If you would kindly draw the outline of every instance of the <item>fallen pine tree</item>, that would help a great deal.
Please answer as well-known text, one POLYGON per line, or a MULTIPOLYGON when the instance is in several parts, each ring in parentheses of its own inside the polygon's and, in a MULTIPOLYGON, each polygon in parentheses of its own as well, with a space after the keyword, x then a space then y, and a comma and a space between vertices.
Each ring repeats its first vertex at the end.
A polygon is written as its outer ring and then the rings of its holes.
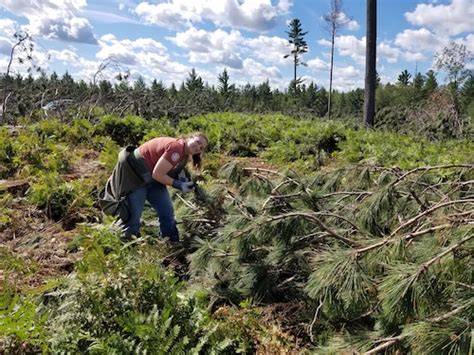
POLYGON ((466 164, 420 167, 407 171, 386 167, 355 165, 304 179, 294 173, 281 174, 275 171, 242 167, 234 162, 223 168, 221 181, 198 191, 193 200, 183 202, 180 212, 186 231, 196 241, 189 251, 191 281, 213 291, 214 302, 235 304, 250 298, 256 306, 283 303, 304 304, 303 310, 283 322, 300 334, 304 331, 310 342, 325 352, 337 352, 350 349, 372 353, 388 351, 443 353, 465 353, 470 349, 473 307, 472 253, 474 234, 474 165, 466 164))

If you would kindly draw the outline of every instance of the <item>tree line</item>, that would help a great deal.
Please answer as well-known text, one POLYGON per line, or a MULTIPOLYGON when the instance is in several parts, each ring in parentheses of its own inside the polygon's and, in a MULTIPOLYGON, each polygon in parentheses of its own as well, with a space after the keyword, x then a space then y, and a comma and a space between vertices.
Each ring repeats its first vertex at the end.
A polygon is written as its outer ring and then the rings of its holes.
MULTIPOLYGON (((61 76, 54 72, 48 76, 44 71, 38 76, 4 75, 0 77, 0 87, 8 87, 9 97, 8 105, 5 109, 6 117, 10 122, 15 117, 32 115, 37 111, 41 112, 47 103, 56 100, 71 99, 80 112, 90 118, 102 112, 119 115, 134 114, 147 118, 170 117, 183 117, 211 112, 230 111, 263 113, 268 112, 278 112, 299 114, 321 117, 327 115, 329 91, 315 82, 295 84, 292 80, 287 90, 272 89, 268 80, 258 84, 248 83, 240 87, 233 83, 226 69, 217 76, 217 85, 208 85, 193 68, 185 80, 178 86, 173 83, 167 87, 162 81, 155 79, 148 85, 142 76, 132 82, 127 75, 122 75, 114 82, 104 79, 94 82, 76 80, 67 72, 61 76)), ((377 78, 376 105, 377 112, 386 107, 402 106, 407 107, 419 104, 436 92, 449 90, 446 86, 439 84, 435 72, 431 70, 424 74, 418 73, 412 74, 405 70, 400 73, 396 83, 381 84, 377 78)), ((364 89, 359 88, 346 92, 332 90, 333 103, 331 109, 332 116, 337 117, 351 116, 360 117, 363 109, 364 89)), ((457 109, 461 114, 471 112, 474 99, 474 76, 472 71, 461 87, 455 89, 457 109)))

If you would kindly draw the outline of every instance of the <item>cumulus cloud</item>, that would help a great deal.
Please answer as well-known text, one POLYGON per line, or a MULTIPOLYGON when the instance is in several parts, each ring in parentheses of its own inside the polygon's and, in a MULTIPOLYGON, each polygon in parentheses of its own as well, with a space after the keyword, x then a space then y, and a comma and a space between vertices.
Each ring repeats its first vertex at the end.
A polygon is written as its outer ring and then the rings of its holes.
POLYGON ((418 4, 414 11, 405 13, 405 17, 411 24, 427 27, 440 34, 458 35, 464 32, 469 32, 473 30, 474 26, 474 5, 472 0, 453 0, 451 4, 446 5, 442 4, 418 4))
POLYGON ((242 68, 242 61, 239 54, 239 48, 243 39, 239 31, 233 30, 229 33, 219 29, 213 32, 209 32, 204 30, 198 30, 193 27, 186 31, 177 33, 175 37, 169 37, 167 38, 181 48, 188 50, 189 57, 191 63, 213 63, 222 64, 229 67, 238 69, 242 68))
POLYGON ((411 62, 420 62, 426 59, 422 52, 414 52, 406 51, 408 52, 403 52, 402 56, 406 61, 411 62))
POLYGON ((281 74, 278 68, 274 66, 270 67, 264 65, 250 58, 248 58, 243 61, 243 69, 246 75, 250 78, 253 83, 259 83, 263 82, 268 79, 270 80, 275 79, 281 79, 281 74))
POLYGON ((0 34, 3 34, 8 37, 13 37, 13 36, 18 29, 18 24, 14 21, 10 19, 6 18, 4 19, 0 19, 0 34))
POLYGON ((384 58, 390 63, 395 63, 397 62, 400 55, 400 50, 397 48, 391 47, 388 43, 384 42, 381 42, 377 47, 377 56, 383 58, 384 58))
POLYGON ((216 26, 228 27, 253 31, 265 31, 269 30, 275 26, 276 17, 286 14, 291 5, 291 1, 287 0, 280 0, 278 4, 272 5, 270 0, 195 0, 191 1, 185 0, 172 0, 166 3, 152 4, 144 1, 136 6, 135 11, 145 22, 166 27, 176 28, 178 26, 190 26, 193 24, 205 21, 212 21, 216 26))
POLYGON ((470 34, 466 36, 465 39, 462 39, 459 41, 460 43, 465 45, 467 49, 468 50, 472 53, 474 53, 474 34, 470 34))
POLYGON ((176 82, 182 81, 190 69, 189 67, 173 60, 169 55, 165 46, 161 43, 150 38, 139 38, 135 40, 126 39, 122 40, 117 39, 113 34, 106 34, 99 39, 99 44, 101 48, 96 55, 99 60, 103 61, 111 58, 119 67, 127 68, 130 72, 135 71, 150 78, 156 78, 165 77, 167 82, 175 81, 176 82))
POLYGON ((309 68, 316 71, 325 71, 329 70, 330 66, 330 64, 324 61, 319 58, 315 58, 308 61, 307 62, 308 68, 309 68))
POLYGON ((76 66, 80 61, 80 57, 74 52, 70 50, 66 49, 63 50, 59 51, 55 50, 51 50, 47 52, 51 55, 51 59, 55 59, 61 61, 65 64, 76 66))
POLYGON ((447 39, 434 34, 426 28, 422 28, 417 30, 412 30, 408 29, 396 35, 395 42, 397 45, 405 49, 413 51, 433 51, 440 47, 442 44, 447 42, 447 39))
POLYGON ((351 31, 357 31, 360 27, 360 26, 357 21, 349 18, 345 13, 341 12, 339 14, 338 21, 339 19, 340 23, 344 23, 346 28, 351 31))
POLYGON ((287 64, 291 62, 291 58, 284 59, 284 56, 289 53, 288 40, 275 36, 271 37, 262 35, 255 38, 245 39, 243 43, 251 49, 253 55, 260 60, 266 63, 277 65, 282 65, 287 64))
MULTIPOLYGON (((335 47, 340 55, 345 56, 349 56, 355 61, 360 64, 363 64, 365 61, 365 36, 360 40, 355 37, 356 36, 339 36, 335 38, 335 47)), ((331 42, 323 39, 318 41, 319 44, 327 46, 331 46, 331 42)))
POLYGON ((97 42, 92 32, 92 27, 88 20, 77 15, 86 5, 86 0, 46 0, 40 1, 18 0, 3 0, 0 5, 15 15, 28 18, 29 23, 22 27, 33 36, 43 36, 47 38, 57 39, 67 41, 96 44, 97 42))

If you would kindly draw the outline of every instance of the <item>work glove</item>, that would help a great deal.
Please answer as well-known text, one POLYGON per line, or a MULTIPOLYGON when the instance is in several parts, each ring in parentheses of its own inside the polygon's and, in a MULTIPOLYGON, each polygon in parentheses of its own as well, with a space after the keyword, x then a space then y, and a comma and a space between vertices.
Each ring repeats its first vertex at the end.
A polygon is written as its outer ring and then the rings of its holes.
POLYGON ((179 181, 186 182, 190 181, 188 177, 187 176, 185 169, 182 169, 179 173, 177 178, 179 181))
POLYGON ((181 190, 183 193, 187 193, 193 191, 194 191, 194 182, 190 181, 182 181, 175 179, 173 182, 172 186, 177 189, 181 190))

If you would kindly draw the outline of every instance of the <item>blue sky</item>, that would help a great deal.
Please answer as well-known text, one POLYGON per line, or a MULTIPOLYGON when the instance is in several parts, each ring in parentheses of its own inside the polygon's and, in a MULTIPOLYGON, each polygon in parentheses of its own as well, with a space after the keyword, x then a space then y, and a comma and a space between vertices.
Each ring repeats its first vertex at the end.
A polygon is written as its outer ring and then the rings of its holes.
MULTIPOLYGON (((298 74, 308 83, 312 81, 327 88, 329 73, 329 33, 325 31, 322 16, 330 11, 330 0, 170 0, 166 1, 116 0, 108 1, 86 0, 0 0, 0 71, 5 72, 13 39, 13 33, 20 29, 27 30, 35 40, 35 62, 51 74, 54 70, 60 75, 67 71, 76 78, 90 81, 102 63, 109 63, 97 77, 113 80, 115 72, 129 70, 131 82, 141 75, 149 82, 154 79, 162 80, 168 87, 173 81, 179 86, 192 68, 210 85, 216 85, 218 75, 226 67, 232 81, 238 85, 255 84, 268 80, 272 87, 285 89, 292 78, 292 62, 282 57, 288 52, 287 23, 294 18, 300 18, 310 51, 303 56, 308 67, 299 67, 298 74)), ((377 69, 383 82, 395 82, 400 72, 405 69, 412 73, 416 71, 424 73, 431 68, 434 54, 452 41, 465 44, 470 51, 474 52, 474 0, 378 0, 377 69)), ((339 31, 336 40, 334 80, 334 88, 345 91, 363 86, 365 59, 365 26, 366 0, 343 0, 344 17, 347 25, 339 31)), ((25 73, 25 67, 15 64, 12 72, 25 73)), ((438 78, 442 82, 443 74, 438 78)))

